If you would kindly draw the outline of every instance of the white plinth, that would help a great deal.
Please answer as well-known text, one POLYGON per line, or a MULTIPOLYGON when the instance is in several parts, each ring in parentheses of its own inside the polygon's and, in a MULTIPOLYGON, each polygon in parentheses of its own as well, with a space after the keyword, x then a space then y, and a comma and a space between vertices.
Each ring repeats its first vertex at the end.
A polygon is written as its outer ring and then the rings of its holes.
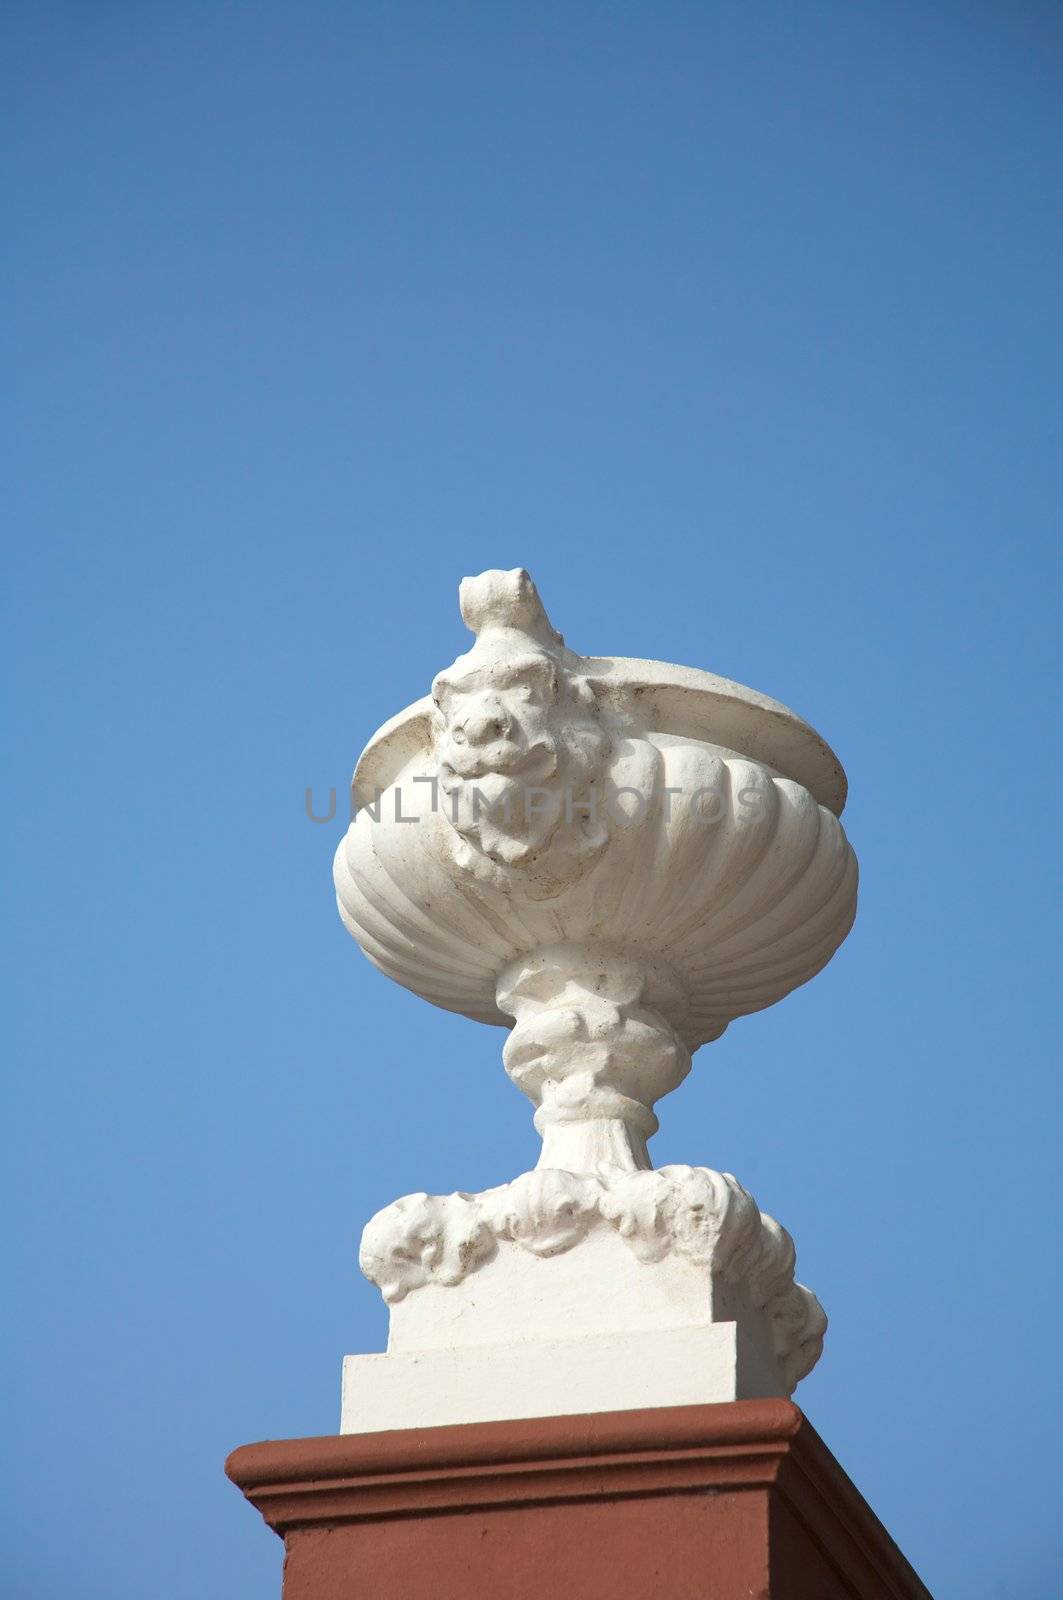
POLYGON ((670 1167, 657 1171, 603 1170, 592 1176, 542 1168, 484 1194, 409 1195, 376 1215, 362 1235, 362 1268, 380 1285, 391 1311, 387 1354, 345 1358, 341 1431, 353 1432, 787 1396, 818 1356, 826 1320, 814 1296, 793 1280, 793 1241, 731 1177, 705 1168, 670 1167))
POLYGON ((747 1348, 734 1321, 670 1329, 388 1354, 350 1355, 344 1359, 340 1433, 354 1433, 544 1416, 722 1402, 751 1397, 783 1396, 787 1391, 777 1372, 767 1371, 757 1351, 747 1348))

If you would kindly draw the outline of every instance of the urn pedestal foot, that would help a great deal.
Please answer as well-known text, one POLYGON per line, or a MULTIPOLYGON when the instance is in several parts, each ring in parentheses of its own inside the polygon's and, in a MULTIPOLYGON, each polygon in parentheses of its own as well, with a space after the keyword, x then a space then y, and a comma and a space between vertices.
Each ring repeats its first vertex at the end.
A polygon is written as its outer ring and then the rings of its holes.
POLYGON ((794 1280, 795 1253, 789 1236, 729 1174, 676 1165, 655 1172, 606 1167, 594 1175, 539 1168, 483 1194, 409 1195, 374 1216, 363 1235, 361 1265, 390 1305, 388 1353, 346 1357, 342 1430, 354 1432, 557 1414, 577 1402, 582 1413, 788 1395, 818 1359, 827 1320, 814 1294, 794 1280))

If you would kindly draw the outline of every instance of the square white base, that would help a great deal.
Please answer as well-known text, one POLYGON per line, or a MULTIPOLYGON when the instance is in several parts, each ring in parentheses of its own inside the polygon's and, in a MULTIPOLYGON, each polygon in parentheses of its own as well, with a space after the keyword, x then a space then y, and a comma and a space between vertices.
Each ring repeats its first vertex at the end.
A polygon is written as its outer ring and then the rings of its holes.
POLYGON ((776 1372, 770 1371, 740 1336, 736 1322, 720 1322, 651 1331, 584 1335, 561 1339, 348 1356, 343 1359, 341 1434, 509 1419, 718 1402, 786 1394, 776 1372))

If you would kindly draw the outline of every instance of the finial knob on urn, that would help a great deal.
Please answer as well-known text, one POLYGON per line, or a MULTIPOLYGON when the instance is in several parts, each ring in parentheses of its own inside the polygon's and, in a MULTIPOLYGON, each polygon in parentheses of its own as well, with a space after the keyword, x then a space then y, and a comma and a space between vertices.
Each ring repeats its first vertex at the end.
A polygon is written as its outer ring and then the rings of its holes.
POLYGON ((477 576, 463 579, 459 587, 459 604, 462 618, 468 628, 477 636, 489 630, 505 629, 524 634, 545 645, 562 647, 563 638, 552 628, 533 580, 524 568, 507 570, 491 569, 477 576))

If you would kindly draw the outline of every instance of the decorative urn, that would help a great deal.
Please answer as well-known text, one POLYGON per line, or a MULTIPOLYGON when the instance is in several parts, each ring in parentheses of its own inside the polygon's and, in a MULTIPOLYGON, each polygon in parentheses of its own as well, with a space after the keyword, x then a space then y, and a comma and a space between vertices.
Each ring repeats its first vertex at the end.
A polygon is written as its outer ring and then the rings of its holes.
POLYGON ((344 1430, 788 1393, 819 1356, 826 1321, 814 1295, 793 1281, 793 1243, 730 1175, 692 1166, 652 1170, 646 1143, 658 1126, 653 1104, 686 1077, 694 1050, 719 1037, 733 1019, 769 1006, 818 973, 846 936, 856 911, 857 865, 839 820, 847 789, 838 759, 807 724, 780 703, 708 672, 651 661, 578 656, 552 627, 528 573, 490 571, 460 584, 461 613, 476 640, 418 701, 380 728, 360 758, 352 784, 356 815, 335 857, 339 914, 369 959, 385 974, 440 1007, 510 1029, 502 1054, 507 1073, 532 1102, 543 1148, 535 1171, 482 1195, 408 1196, 376 1215, 364 1232, 360 1263, 392 1307, 388 1355, 346 1358, 344 1430))

